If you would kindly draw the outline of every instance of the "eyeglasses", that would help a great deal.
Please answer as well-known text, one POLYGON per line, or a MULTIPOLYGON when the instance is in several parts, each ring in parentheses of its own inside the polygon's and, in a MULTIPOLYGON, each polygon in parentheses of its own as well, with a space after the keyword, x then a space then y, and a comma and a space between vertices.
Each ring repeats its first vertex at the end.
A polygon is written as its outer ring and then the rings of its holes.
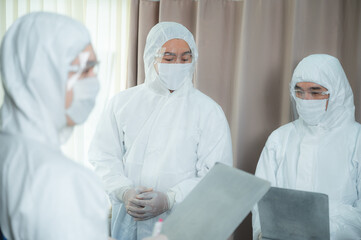
POLYGON ((311 99, 325 99, 325 96, 329 94, 329 91, 308 91, 298 90, 294 90, 294 92, 295 96, 299 98, 304 99, 306 98, 306 95, 310 96, 311 99))
POLYGON ((69 68, 69 72, 77 73, 81 71, 82 72, 81 75, 86 74, 92 69, 96 70, 98 65, 99 65, 99 61, 88 61, 84 67, 82 69, 80 65, 70 65, 69 68))
POLYGON ((160 49, 158 54, 156 54, 157 62, 168 63, 191 63, 192 61, 193 56, 191 50, 188 48, 179 48, 169 49, 163 48, 161 49, 160 49))
POLYGON ((97 61, 89 61, 84 64, 86 66, 82 67, 81 65, 70 65, 69 68, 69 73, 72 73, 70 78, 67 83, 67 89, 71 89, 74 85, 77 80, 89 77, 89 72, 92 71, 92 73, 96 75, 97 73, 97 65, 100 63, 97 61))
POLYGON ((184 53, 179 56, 173 53, 169 53, 167 52, 162 56, 162 60, 165 62, 170 62, 168 63, 176 62, 180 63, 185 62, 192 62, 192 54, 190 52, 184 53))

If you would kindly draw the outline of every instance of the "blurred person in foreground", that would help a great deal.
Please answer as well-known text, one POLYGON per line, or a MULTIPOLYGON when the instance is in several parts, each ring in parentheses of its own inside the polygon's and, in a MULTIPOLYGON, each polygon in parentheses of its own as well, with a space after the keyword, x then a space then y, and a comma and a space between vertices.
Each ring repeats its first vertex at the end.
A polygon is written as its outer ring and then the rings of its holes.
POLYGON ((4 89, 4 102, 0 110, 0 227, 5 239, 26 239, 30 240, 69 239, 108 239, 107 220, 108 203, 100 181, 94 173, 64 156, 59 147, 71 136, 73 127, 84 122, 93 108, 99 87, 99 83, 93 70, 97 62, 88 31, 82 24, 68 17, 56 14, 41 12, 26 15, 16 20, 6 33, 1 45, 1 73, 4 89))

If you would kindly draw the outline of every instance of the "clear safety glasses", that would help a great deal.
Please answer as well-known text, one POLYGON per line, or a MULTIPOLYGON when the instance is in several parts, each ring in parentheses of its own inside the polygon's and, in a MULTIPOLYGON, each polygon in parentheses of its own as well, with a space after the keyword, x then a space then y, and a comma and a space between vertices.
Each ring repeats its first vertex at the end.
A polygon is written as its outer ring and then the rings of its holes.
POLYGON ((85 65, 86 66, 81 67, 80 65, 70 65, 69 70, 69 72, 77 73, 81 71, 81 75, 86 75, 91 69, 96 74, 98 69, 99 61, 87 61, 85 65))
POLYGON ((188 48, 175 48, 171 49, 167 48, 161 48, 156 56, 156 62, 161 63, 166 63, 170 64, 171 63, 192 63, 192 53, 190 49, 188 48))
POLYGON ((294 93, 297 98, 304 99, 327 99, 329 96, 329 91, 321 91, 313 90, 305 91, 297 89, 296 90, 295 88, 294 93))
POLYGON ((89 73, 92 73, 92 75, 96 75, 97 73, 97 67, 99 63, 98 61, 94 60, 89 60, 90 53, 88 52, 83 52, 78 55, 79 60, 79 64, 74 65, 70 65, 68 68, 69 73, 72 73, 70 78, 67 83, 67 89, 71 89, 74 85, 77 80, 89 77, 91 77, 89 73))

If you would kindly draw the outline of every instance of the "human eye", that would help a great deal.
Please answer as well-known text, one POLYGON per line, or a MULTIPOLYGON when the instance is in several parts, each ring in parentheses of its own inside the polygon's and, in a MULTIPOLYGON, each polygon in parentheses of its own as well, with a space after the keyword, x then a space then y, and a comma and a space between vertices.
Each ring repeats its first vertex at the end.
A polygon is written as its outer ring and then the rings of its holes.
POLYGON ((165 56, 164 55, 163 60, 169 62, 174 61, 175 58, 173 56, 167 55, 169 56, 165 56))
POLYGON ((296 97, 297 96, 304 96, 305 94, 305 92, 300 90, 295 90, 296 97))
POLYGON ((314 97, 318 97, 322 96, 322 92, 317 91, 313 91, 312 93, 311 91, 311 95, 314 97))
POLYGON ((95 68, 93 67, 88 67, 84 69, 81 74, 81 77, 84 78, 88 77, 93 69, 95 68))
POLYGON ((192 57, 192 55, 188 53, 187 53, 183 55, 181 59, 182 61, 187 62, 185 61, 190 61, 192 57))
POLYGON ((170 62, 174 60, 171 58, 164 58, 164 60, 170 62))

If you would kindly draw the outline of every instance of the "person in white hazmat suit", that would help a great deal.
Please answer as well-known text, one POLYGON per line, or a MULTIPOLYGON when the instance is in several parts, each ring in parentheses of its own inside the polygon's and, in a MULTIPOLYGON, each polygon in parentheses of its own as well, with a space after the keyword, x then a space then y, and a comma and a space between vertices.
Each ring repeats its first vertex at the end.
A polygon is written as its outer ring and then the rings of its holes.
POLYGON ((145 83, 121 92, 113 98, 100 121, 89 152, 89 160, 94 166, 96 171, 102 178, 106 189, 112 201, 112 221, 111 232, 113 237, 119 240, 124 239, 131 240, 140 239, 151 234, 155 222, 160 218, 166 218, 174 206, 182 201, 216 162, 232 165, 232 151, 229 127, 225 116, 220 106, 211 99, 193 87, 192 79, 198 55, 197 47, 191 33, 183 25, 172 22, 161 22, 154 26, 149 33, 146 42, 144 54, 145 74, 145 83))
POLYGON ((6 33, 3 39, 1 49, 1 73, 4 89, 4 102, 0 111, 0 229, 7 240, 25 239, 29 240, 80 239, 95 240, 108 239, 107 214, 108 204, 100 179, 91 171, 77 164, 63 155, 60 148, 61 143, 69 136, 74 125, 85 121, 94 105, 99 86, 93 67, 97 60, 92 48, 88 32, 82 24, 68 17, 50 13, 31 13, 16 20, 6 33))
MULTIPOLYGON (((273 186, 278 187, 324 193, 329 196, 330 227, 331 239, 336 240, 361 239, 361 125, 355 121, 355 110, 352 90, 340 62, 334 57, 324 54, 315 54, 304 58, 295 69, 290 86, 291 95, 295 101, 299 119, 285 125, 274 131, 269 137, 263 150, 256 169, 256 176, 263 178, 271 182, 273 186)), ((253 209, 253 238, 258 239, 261 230, 257 208, 253 209)))

